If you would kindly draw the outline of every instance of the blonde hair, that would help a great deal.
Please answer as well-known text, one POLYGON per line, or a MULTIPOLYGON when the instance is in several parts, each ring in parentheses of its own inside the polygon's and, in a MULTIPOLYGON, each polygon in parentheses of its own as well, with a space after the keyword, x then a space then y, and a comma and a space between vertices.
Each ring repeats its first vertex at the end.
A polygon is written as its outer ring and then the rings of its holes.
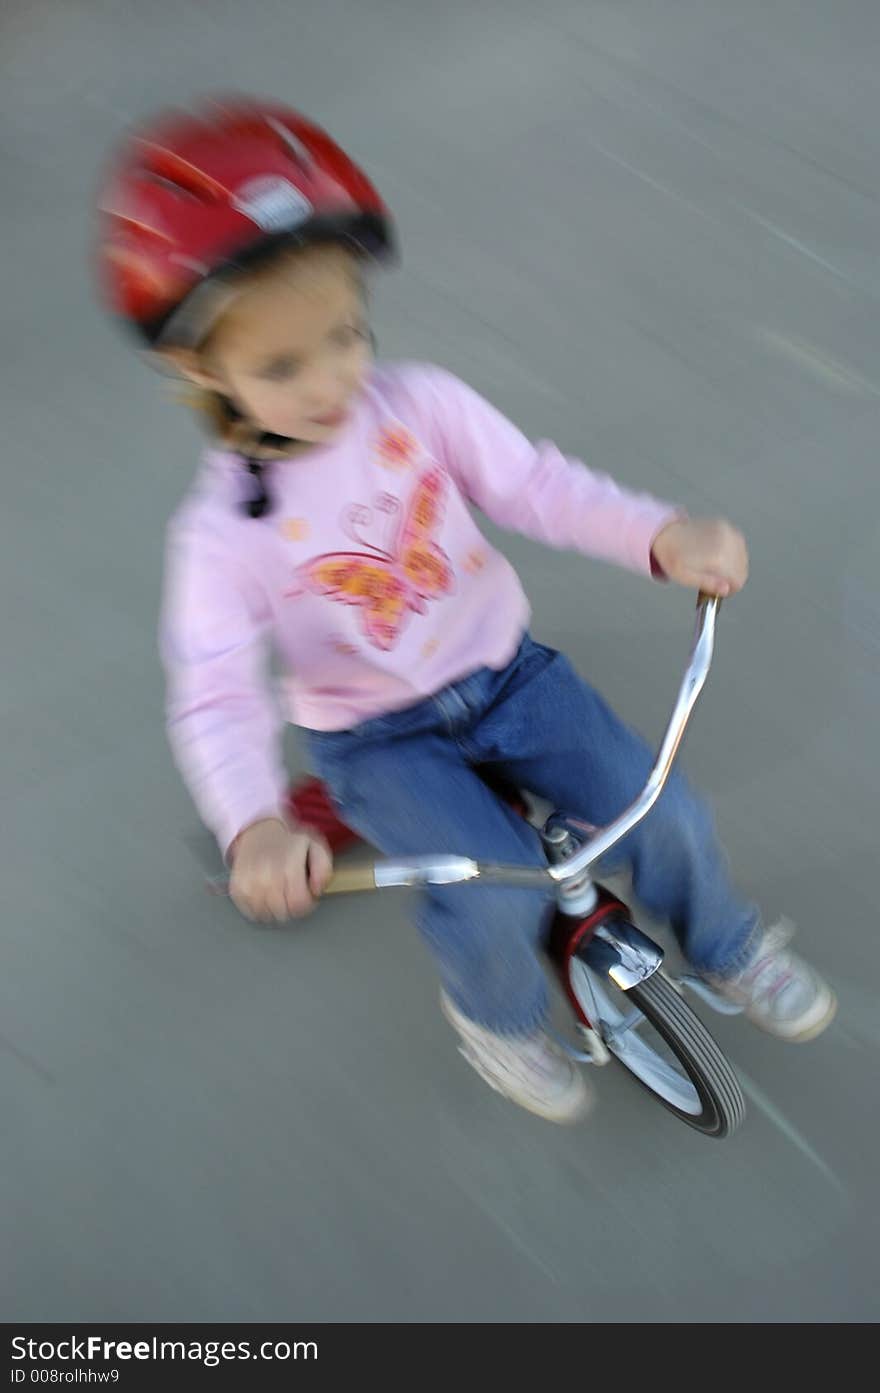
POLYGON ((231 422, 225 398, 219 392, 191 383, 178 383, 175 390, 175 400, 195 412, 207 434, 213 439, 222 439, 228 434, 231 422))

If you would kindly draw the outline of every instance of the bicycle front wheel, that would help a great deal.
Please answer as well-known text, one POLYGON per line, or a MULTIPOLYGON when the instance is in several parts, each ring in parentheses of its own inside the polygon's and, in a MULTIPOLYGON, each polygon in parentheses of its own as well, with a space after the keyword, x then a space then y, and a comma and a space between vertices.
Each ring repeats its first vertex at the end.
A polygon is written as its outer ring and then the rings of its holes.
POLYGON ((626 991, 617 988, 610 978, 590 967, 577 953, 568 964, 569 986, 584 1016, 601 1035, 608 1049, 639 1083, 679 1119, 702 1134, 717 1139, 728 1137, 741 1125, 745 1115, 745 1100, 735 1073, 714 1038, 660 970, 626 991))

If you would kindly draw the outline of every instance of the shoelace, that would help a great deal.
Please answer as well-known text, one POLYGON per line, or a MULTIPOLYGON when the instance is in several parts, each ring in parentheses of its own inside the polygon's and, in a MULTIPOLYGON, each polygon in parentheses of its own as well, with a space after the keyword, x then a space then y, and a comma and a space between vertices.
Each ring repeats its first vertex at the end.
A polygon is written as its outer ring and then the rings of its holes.
POLYGON ((459 1052, 483 1079, 498 1091, 502 1091, 505 1082, 513 1082, 522 1087, 533 1086, 536 1074, 549 1081, 555 1072, 546 1051, 538 1041, 532 1047, 531 1068, 525 1060, 512 1055, 507 1058, 497 1055, 491 1056, 478 1052, 471 1042, 465 1040, 459 1047, 459 1052))
POLYGON ((742 986, 754 1002, 765 1000, 771 1003, 794 979, 790 955, 783 951, 771 949, 760 957, 742 976, 742 986))

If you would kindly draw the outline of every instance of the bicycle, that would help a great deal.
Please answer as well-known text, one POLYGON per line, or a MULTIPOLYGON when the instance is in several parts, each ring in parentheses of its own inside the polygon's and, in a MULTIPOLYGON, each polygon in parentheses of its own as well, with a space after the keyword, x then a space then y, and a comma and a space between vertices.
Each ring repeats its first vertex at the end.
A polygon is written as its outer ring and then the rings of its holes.
MULTIPOLYGON (((698 977, 687 972, 673 979, 663 971, 663 950, 631 920, 627 905, 591 877, 593 868, 652 810, 664 787, 711 666, 720 600, 700 595, 695 638, 673 712, 646 785, 635 801, 605 828, 596 828, 563 811, 552 811, 538 828, 547 858, 547 867, 504 865, 453 855, 379 859, 362 865, 336 866, 324 894, 354 893, 404 886, 469 884, 477 881, 524 887, 553 886, 557 905, 548 941, 550 959, 564 989, 583 1048, 579 1050, 557 1036, 558 1043, 577 1061, 601 1067, 615 1057, 668 1111, 702 1134, 719 1140, 733 1134, 745 1118, 745 1101, 736 1074, 709 1031, 683 997, 685 988, 721 1014, 738 1014, 741 1009, 720 997, 698 977)), ((317 781, 311 780, 290 798, 301 822, 327 822, 327 805, 317 781)), ((487 779, 493 789, 526 816, 529 808, 524 795, 487 779)), ((335 850, 358 838, 336 820, 335 850)), ((228 880, 221 878, 212 885, 228 890, 228 880)))

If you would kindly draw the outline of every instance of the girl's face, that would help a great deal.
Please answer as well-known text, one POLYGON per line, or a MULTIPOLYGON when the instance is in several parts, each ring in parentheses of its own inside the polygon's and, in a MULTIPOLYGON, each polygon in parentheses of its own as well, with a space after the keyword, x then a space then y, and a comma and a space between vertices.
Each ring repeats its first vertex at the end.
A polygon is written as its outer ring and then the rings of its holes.
POLYGON ((329 444, 342 429, 371 359, 371 341, 358 265, 352 255, 340 247, 316 247, 279 262, 243 291, 223 317, 200 356, 201 382, 228 396, 246 416, 264 430, 312 444, 329 444))

